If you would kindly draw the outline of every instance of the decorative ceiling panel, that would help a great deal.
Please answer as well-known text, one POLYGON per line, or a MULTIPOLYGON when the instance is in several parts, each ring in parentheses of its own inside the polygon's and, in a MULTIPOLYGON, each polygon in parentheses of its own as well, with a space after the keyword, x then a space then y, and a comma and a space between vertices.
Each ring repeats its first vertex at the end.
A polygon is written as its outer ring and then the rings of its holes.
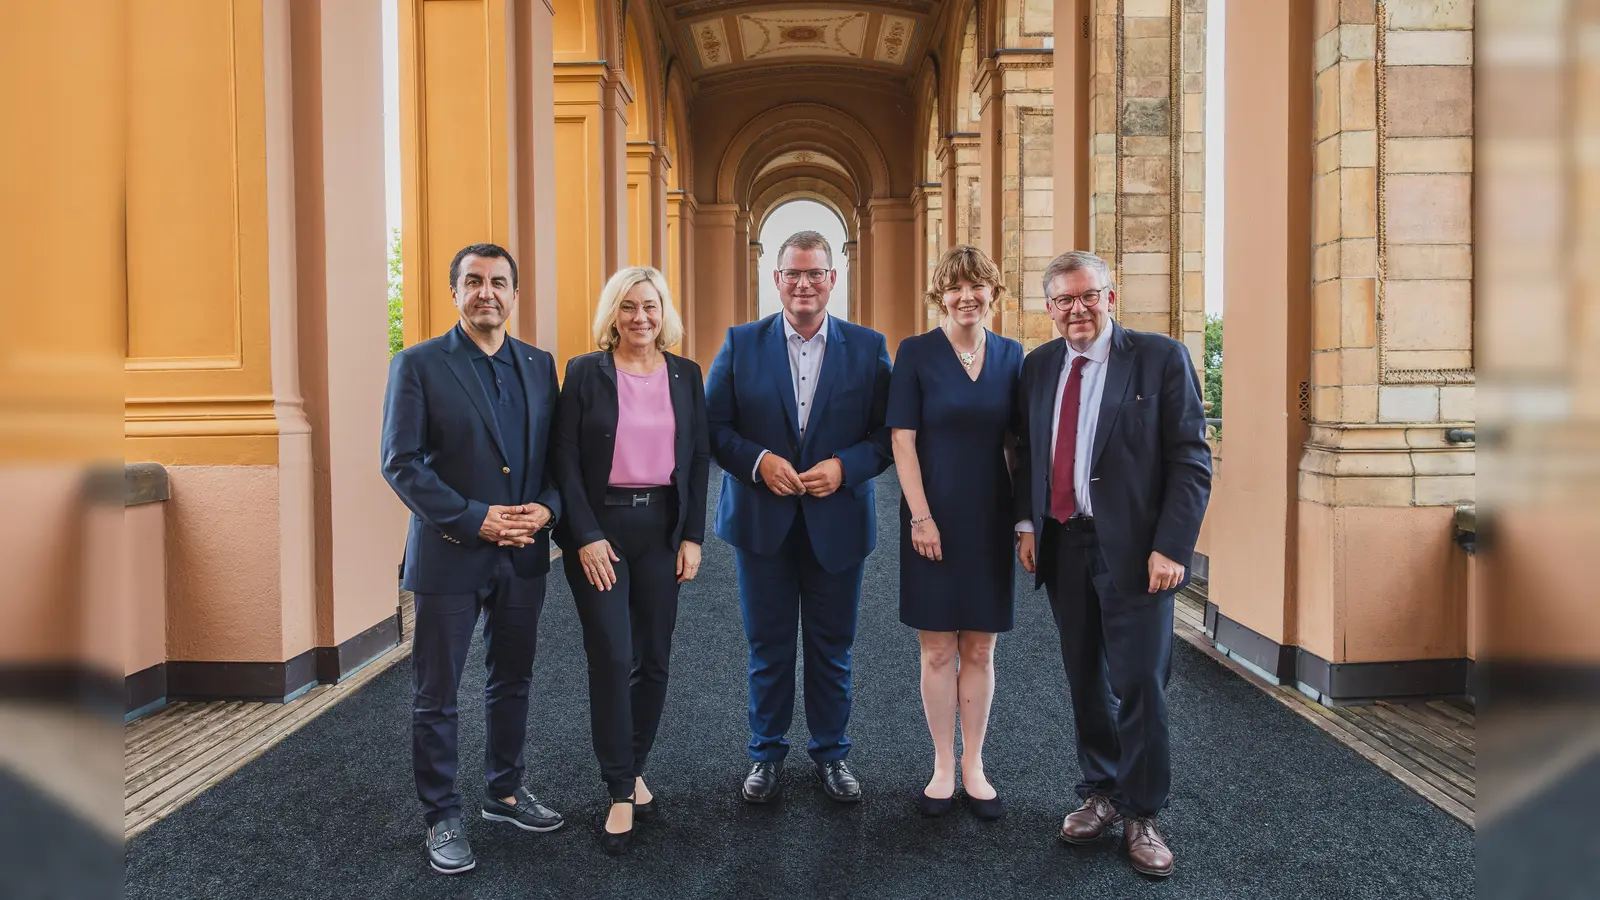
POLYGON ((922 44, 935 5, 923 0, 852 0, 782 3, 741 0, 660 0, 668 13, 680 22, 677 35, 703 75, 717 74, 718 80, 749 70, 777 71, 774 66, 857 65, 907 76, 923 54, 922 44))
POLYGON ((800 150, 779 154, 762 167, 755 176, 758 180, 767 173, 778 168, 794 165, 813 165, 848 174, 843 165, 831 156, 823 152, 811 150, 800 150))
POLYGON ((864 12, 829 15, 818 15, 816 9, 784 13, 744 14, 738 16, 739 30, 746 60, 781 57, 844 57, 860 59, 863 55, 868 17, 864 12))

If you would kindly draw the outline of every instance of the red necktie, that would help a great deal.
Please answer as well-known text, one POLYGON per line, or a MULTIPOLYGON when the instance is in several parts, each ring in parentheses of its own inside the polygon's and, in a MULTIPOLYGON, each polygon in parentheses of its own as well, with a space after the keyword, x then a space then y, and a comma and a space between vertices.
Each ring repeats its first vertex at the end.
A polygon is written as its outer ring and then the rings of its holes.
POLYGON ((1079 354, 1072 362, 1061 401, 1051 481, 1051 503, 1052 517, 1064 523, 1076 510, 1074 473, 1083 366, 1089 358, 1079 354))

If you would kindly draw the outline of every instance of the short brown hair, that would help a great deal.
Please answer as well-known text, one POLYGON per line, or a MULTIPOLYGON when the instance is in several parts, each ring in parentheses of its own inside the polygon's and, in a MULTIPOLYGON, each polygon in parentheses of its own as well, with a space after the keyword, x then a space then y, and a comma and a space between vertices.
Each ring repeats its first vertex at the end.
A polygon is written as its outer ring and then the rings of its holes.
POLYGON ((795 233, 785 240, 778 248, 776 262, 781 265, 786 249, 793 248, 807 250, 822 249, 827 256, 829 268, 832 268, 832 253, 830 244, 824 236, 818 232, 808 230, 795 233))
POLYGON ((958 282, 964 280, 974 284, 989 284, 994 303, 1005 293, 998 267, 981 250, 971 245, 963 244, 950 248, 938 261, 928 289, 925 294, 925 301, 935 312, 944 313, 943 294, 958 282))

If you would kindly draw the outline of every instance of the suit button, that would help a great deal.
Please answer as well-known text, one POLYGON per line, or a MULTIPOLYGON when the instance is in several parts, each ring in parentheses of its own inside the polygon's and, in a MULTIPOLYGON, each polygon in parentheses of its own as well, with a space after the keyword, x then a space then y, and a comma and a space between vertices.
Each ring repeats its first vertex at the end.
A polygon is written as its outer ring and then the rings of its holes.
POLYGON ((502 467, 502 474, 510 474, 511 471, 509 467, 502 467))

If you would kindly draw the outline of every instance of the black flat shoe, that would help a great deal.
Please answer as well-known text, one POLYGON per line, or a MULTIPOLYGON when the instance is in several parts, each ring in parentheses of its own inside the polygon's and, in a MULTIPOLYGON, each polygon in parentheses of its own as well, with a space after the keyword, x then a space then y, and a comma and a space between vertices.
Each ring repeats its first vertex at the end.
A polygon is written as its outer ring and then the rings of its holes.
POLYGON ((930 797, 924 792, 919 791, 916 800, 916 804, 919 811, 923 816, 934 817, 943 816, 949 813, 953 806, 953 797, 939 798, 930 797))
MULTIPOLYGON (((628 849, 635 829, 631 827, 628 831, 619 833, 610 832, 605 826, 605 819, 602 819, 599 828, 599 840, 602 848, 608 855, 617 856, 624 854, 628 849)), ((631 798, 613 800, 612 805, 625 803, 631 805, 635 802, 631 798)))
POLYGON ((776 799, 780 793, 782 765, 782 761, 756 761, 752 765, 742 785, 741 795, 746 802, 757 804, 764 804, 776 799))
POLYGON ((981 800, 968 794, 967 797, 968 805, 974 817, 984 821, 994 821, 1002 818, 1004 812, 1002 803, 998 795, 994 798, 981 800))
POLYGON ((635 803, 634 810, 634 824, 657 822, 660 818, 660 812, 658 804, 658 798, 654 797, 647 803, 635 803))
POLYGON ((438 822, 427 830, 425 842, 431 868, 438 873, 449 875, 465 873, 475 868, 475 859, 468 841, 462 829, 459 816, 452 816, 438 822))

